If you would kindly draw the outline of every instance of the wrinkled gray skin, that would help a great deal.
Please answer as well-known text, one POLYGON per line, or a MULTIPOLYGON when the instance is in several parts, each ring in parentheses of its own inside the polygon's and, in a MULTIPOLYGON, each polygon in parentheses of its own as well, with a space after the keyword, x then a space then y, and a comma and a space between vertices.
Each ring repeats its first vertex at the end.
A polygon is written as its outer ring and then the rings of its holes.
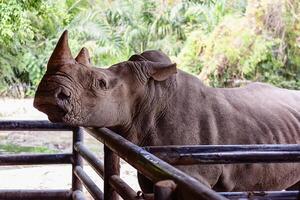
MULTIPOLYGON (((176 67, 164 53, 157 51, 147 51, 139 55, 134 55, 127 61, 116 64, 107 69, 102 69, 91 67, 86 49, 81 50, 75 61, 71 56, 67 43, 67 34, 64 33, 49 61, 47 71, 40 84, 36 93, 34 104, 36 108, 46 113, 52 122, 62 122, 72 125, 108 127, 140 146, 153 145, 234 144, 293 144, 300 143, 300 91, 281 89, 263 83, 254 83, 242 88, 225 89, 210 88, 201 83, 199 79, 176 68, 176 67)), ((183 171, 195 177, 208 186, 218 191, 281 190, 296 184, 300 179, 300 164, 239 164, 237 165, 218 165, 178 167, 183 171)), ((147 191, 146 183, 143 178, 141 186, 143 190, 147 191)))

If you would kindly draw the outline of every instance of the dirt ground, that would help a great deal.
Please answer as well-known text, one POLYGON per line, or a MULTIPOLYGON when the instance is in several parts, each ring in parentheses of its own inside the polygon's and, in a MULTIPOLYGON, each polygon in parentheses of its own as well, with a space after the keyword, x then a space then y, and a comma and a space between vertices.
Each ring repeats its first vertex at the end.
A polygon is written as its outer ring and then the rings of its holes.
MULTIPOLYGON (((46 165, 42 166, 10 166, 0 167, 0 189, 67 189, 71 187, 71 167, 68 165, 46 165)), ((0 131, 0 148, 1 146, 6 148, 6 150, 0 149, 0 154, 1 155, 17 153, 16 149, 22 153, 33 147, 39 147, 33 151, 57 152, 59 153, 71 151, 71 145, 72 137, 71 132, 32 132, 12 131, 8 132, 0 131)), ((47 116, 35 109, 32 105, 33 99, 0 99, 0 120, 47 120, 47 116)), ((137 191, 140 189, 137 182, 135 169, 123 161, 121 161, 121 177, 132 187, 137 191)), ((85 136, 85 143, 87 147, 102 159, 103 159, 103 145, 87 134, 85 136)), ((91 167, 85 164, 84 169, 99 186, 103 190, 103 183, 102 179, 98 177, 91 167)))

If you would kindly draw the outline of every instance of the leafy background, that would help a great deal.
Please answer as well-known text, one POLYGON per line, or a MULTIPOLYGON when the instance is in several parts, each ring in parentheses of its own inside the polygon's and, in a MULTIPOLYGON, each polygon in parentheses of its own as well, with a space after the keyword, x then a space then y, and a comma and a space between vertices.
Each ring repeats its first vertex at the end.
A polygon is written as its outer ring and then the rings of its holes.
POLYGON ((75 56, 82 46, 89 48, 94 65, 104 67, 129 58, 131 54, 141 52, 148 49, 160 49, 169 55, 178 65, 182 69, 196 75, 208 85, 215 87, 236 87, 252 81, 268 82, 277 86, 293 89, 300 89, 300 0, 133 0, 67 0, 63 1, 47 0, 0 0, 0 96, 26 97, 33 95, 36 87, 45 71, 45 66, 58 39, 63 30, 68 29, 70 33, 69 37, 71 49, 75 56))

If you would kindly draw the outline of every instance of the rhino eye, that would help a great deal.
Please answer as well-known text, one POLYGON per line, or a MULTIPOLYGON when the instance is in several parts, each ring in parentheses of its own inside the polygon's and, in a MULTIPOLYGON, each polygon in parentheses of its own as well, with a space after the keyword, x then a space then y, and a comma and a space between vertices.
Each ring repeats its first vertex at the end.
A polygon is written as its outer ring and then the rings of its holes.
POLYGON ((107 85, 105 80, 104 79, 100 79, 99 78, 98 83, 99 88, 104 89, 102 90, 107 89, 107 85))

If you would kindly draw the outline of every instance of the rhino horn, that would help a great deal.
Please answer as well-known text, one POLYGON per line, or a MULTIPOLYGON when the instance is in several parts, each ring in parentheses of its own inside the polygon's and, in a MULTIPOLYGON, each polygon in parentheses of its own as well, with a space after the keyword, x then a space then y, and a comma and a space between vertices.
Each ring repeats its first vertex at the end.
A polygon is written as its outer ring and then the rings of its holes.
POLYGON ((89 53, 87 48, 83 47, 75 59, 77 62, 86 66, 90 66, 91 62, 90 64, 90 58, 89 53))
POLYGON ((56 66, 69 63, 74 63, 74 60, 71 54, 71 52, 68 43, 68 32, 66 29, 61 36, 50 58, 47 66, 48 69, 54 66, 56 66))

